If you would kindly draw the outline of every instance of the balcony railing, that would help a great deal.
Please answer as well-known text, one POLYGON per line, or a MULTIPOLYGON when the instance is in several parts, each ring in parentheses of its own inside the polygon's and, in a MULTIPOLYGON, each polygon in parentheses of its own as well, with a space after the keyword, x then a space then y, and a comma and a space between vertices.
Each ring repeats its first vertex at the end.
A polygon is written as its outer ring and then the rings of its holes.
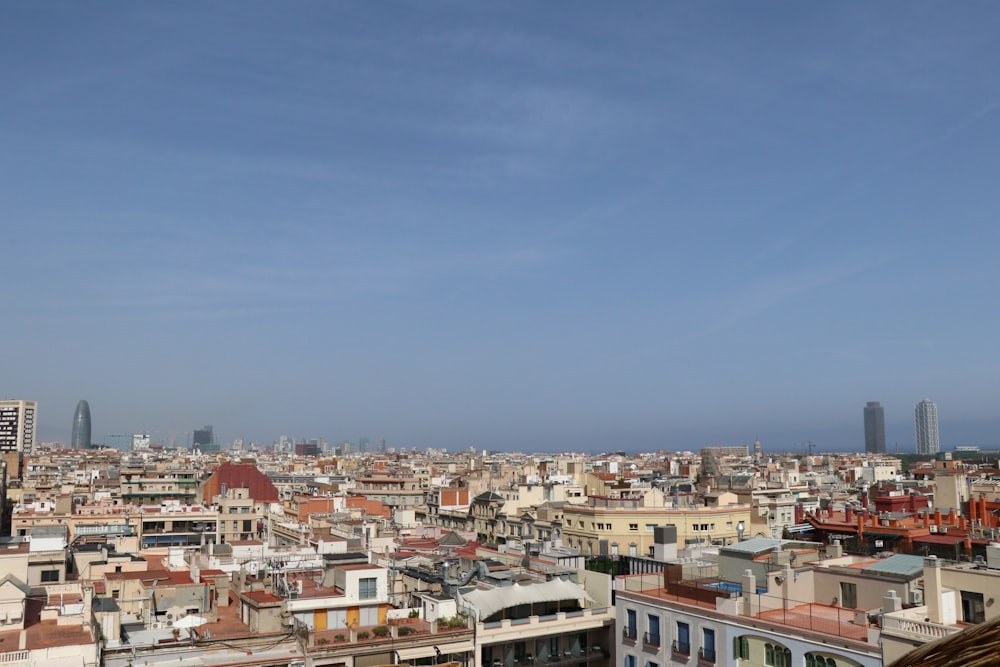
MULTIPOLYGON (((492 632, 502 632, 525 625, 552 624, 557 626, 561 624, 577 624, 590 621, 604 623, 613 620, 613 615, 608 607, 603 607, 571 612, 558 612, 553 615, 529 616, 516 619, 505 619, 494 621, 482 622, 481 630, 492 632)), ((550 632, 558 632, 555 627, 550 632)))
POLYGON ((635 642, 637 639, 637 630, 633 627, 623 627, 623 640, 628 641, 635 642))
POLYGON ((644 647, 653 648, 659 648, 661 644, 661 634, 652 634, 648 632, 644 634, 643 641, 644 647))
POLYGON ((680 655, 689 656, 691 652, 690 642, 680 642, 675 639, 672 643, 672 652, 680 655))
POLYGON ((960 632, 960 628, 913 619, 903 618, 891 614, 887 614, 882 617, 882 631, 887 634, 900 635, 921 640, 927 642, 960 632))
MULTIPOLYGON (((529 654, 521 658, 515 658, 515 665, 519 665, 539 667, 558 667, 573 664, 579 664, 606 659, 610 655, 600 646, 595 645, 589 648, 583 648, 576 650, 564 650, 550 655, 540 655, 537 659, 529 654)), ((511 667, 502 663, 502 667, 511 667)))
POLYGON ((716 652, 714 648, 703 648, 699 648, 698 657, 699 661, 707 663, 716 663, 716 652))

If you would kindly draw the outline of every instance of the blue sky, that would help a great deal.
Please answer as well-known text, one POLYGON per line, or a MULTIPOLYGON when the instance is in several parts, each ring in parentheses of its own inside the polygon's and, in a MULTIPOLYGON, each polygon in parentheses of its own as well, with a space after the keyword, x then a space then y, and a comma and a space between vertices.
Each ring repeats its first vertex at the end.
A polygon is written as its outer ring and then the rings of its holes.
POLYGON ((9 292, 2 336, 8 350, 0 382, 2 395, 39 400, 43 436, 67 438, 77 399, 90 400, 96 440, 109 433, 149 430, 159 439, 211 423, 226 443, 236 436, 268 443, 278 436, 386 439, 390 446, 548 450, 683 449, 762 438, 765 448, 784 449, 812 439, 820 449, 857 449, 863 445, 862 408, 871 399, 884 403, 890 447, 913 448, 913 404, 927 395, 939 404, 943 445, 1000 443, 996 380, 1000 372, 998 290, 1000 127, 1000 9, 994 3, 458 3, 8 3, 0 7, 0 204, 5 242, 0 275, 9 292))

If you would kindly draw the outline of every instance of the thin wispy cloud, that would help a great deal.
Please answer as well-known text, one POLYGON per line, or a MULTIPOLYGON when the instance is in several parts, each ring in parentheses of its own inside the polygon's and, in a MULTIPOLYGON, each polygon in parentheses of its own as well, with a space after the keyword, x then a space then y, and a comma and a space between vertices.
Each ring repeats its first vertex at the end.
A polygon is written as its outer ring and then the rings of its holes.
POLYGON ((56 423, 86 393, 100 429, 215 422, 219 433, 266 441, 279 433, 336 438, 359 432, 444 446, 645 447, 690 443, 709 421, 715 437, 737 437, 750 427, 768 441, 792 437, 785 414, 850 403, 836 431, 852 446, 857 399, 909 406, 915 381, 944 406, 989 394, 991 385, 948 359, 966 354, 993 368, 1000 317, 993 317, 997 158, 1000 50, 994 34, 1000 10, 988 5, 939 6, 934 4, 755 6, 640 4, 623 9, 585 2, 573 7, 446 4, 372 5, 308 4, 294 10, 252 0, 235 7, 211 5, 50 6, 36 3, 0 8, 0 74, 7 93, 0 114, 4 254, 0 275, 21 300, 5 322, 6 342, 21 352, 3 369, 6 391, 39 399, 56 423), (233 378, 240 395, 192 377, 233 378), (633 434, 643 442, 607 442, 615 434, 633 434), (157 381, 137 386, 134 368, 157 381), (920 378, 905 361, 920 357, 920 378), (129 378, 131 391, 105 378, 129 378))

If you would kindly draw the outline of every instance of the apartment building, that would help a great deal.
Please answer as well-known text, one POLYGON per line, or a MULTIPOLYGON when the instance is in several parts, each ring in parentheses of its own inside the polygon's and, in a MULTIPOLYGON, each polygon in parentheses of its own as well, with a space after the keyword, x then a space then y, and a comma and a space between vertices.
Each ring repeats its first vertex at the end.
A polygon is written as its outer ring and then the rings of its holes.
POLYGON ((218 542, 219 512, 200 505, 185 505, 170 500, 157 506, 148 505, 138 508, 138 528, 141 550, 158 550, 165 554, 169 546, 196 547, 218 542))
POLYGON ((565 504, 562 509, 562 540, 564 545, 577 548, 586 556, 615 556, 619 555, 642 556, 651 554, 654 543, 654 527, 662 525, 676 526, 678 545, 690 543, 725 544, 738 540, 740 523, 748 527, 751 517, 750 506, 741 504, 721 506, 675 506, 663 492, 653 489, 644 494, 616 498, 600 497, 589 497, 585 504, 565 504))
POLYGON ((244 487, 225 489, 224 493, 212 497, 212 503, 218 512, 218 542, 223 543, 249 540, 259 538, 263 531, 264 510, 265 504, 255 501, 251 496, 251 489, 244 487))
POLYGON ((125 469, 121 471, 119 497, 124 505, 153 506, 175 501, 184 504, 190 504, 196 502, 198 483, 195 472, 190 470, 177 470, 170 466, 144 466, 141 470, 125 469))
POLYGON ((635 575, 619 579, 616 613, 620 630, 617 650, 623 665, 630 667, 653 665, 737 665, 741 667, 827 666, 848 667, 881 667, 889 620, 881 620, 900 610, 925 575, 919 558, 902 554, 886 560, 844 555, 838 544, 825 549, 817 543, 755 538, 719 549, 717 561, 687 559, 667 564, 663 573, 635 575))
POLYGON ((610 580, 607 575, 584 571, 564 571, 562 577, 553 572, 550 578, 522 571, 506 570, 486 574, 486 568, 480 567, 481 576, 475 588, 457 591, 458 610, 469 616, 475 624, 475 667, 515 667, 541 664, 562 667, 611 667, 614 618, 613 608, 610 603, 610 580))
POLYGON ((881 618, 882 630, 881 634, 885 663, 888 664, 921 645, 959 632, 971 625, 1000 619, 1000 605, 995 604, 1000 597, 1000 546, 991 545, 987 551, 988 561, 965 563, 948 562, 933 556, 926 558, 923 564, 922 605, 905 608, 900 603, 893 609, 887 609, 881 618))

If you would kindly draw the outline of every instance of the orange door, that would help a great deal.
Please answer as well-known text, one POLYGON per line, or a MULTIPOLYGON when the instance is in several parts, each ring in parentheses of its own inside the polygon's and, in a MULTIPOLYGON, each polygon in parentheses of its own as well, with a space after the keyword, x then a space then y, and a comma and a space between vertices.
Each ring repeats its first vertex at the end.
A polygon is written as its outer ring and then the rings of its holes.
POLYGON ((316 631, 325 630, 327 629, 327 610, 323 609, 324 610, 316 610, 314 613, 314 627, 316 631))

